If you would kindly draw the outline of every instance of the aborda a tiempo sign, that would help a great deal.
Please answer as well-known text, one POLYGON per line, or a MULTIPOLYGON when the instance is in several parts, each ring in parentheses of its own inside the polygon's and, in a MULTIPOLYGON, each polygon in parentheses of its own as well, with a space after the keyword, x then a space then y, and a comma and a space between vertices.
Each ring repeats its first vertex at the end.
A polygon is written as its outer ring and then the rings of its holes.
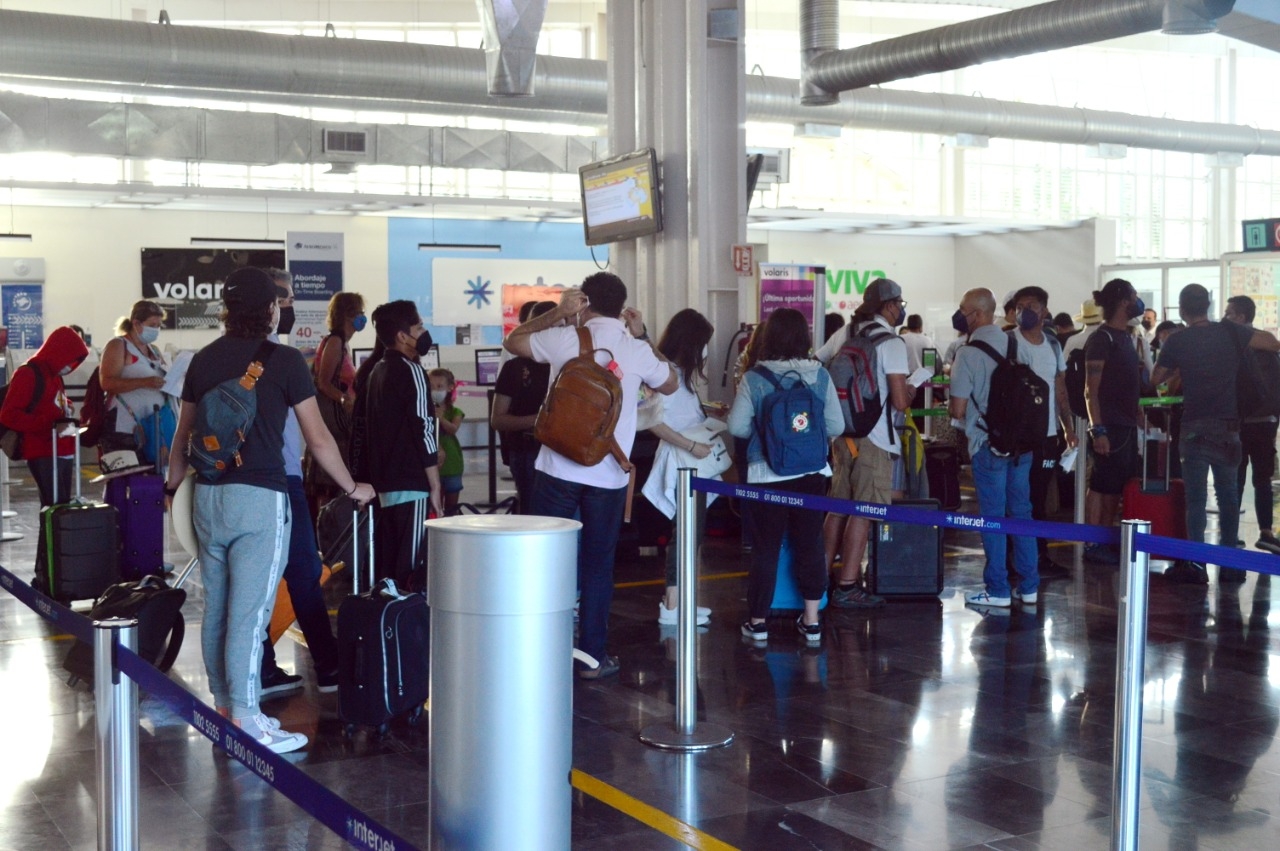
POLYGON ((222 286, 227 276, 238 268, 249 266, 264 268, 285 268, 285 251, 278 249, 146 248, 141 250, 142 297, 156 302, 167 310, 165 328, 173 329, 217 328, 222 307, 222 286))

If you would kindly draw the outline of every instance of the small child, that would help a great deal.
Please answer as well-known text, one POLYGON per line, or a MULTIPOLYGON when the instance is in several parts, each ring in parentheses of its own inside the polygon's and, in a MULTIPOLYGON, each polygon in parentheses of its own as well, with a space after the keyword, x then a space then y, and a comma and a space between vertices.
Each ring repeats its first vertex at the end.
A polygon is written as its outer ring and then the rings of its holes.
POLYGON ((429 371, 431 394, 440 428, 439 449, 440 454, 439 469, 445 514, 450 517, 456 513, 463 482, 464 460, 457 433, 464 419, 464 413, 454 405, 457 380, 449 369, 437 368, 429 371))

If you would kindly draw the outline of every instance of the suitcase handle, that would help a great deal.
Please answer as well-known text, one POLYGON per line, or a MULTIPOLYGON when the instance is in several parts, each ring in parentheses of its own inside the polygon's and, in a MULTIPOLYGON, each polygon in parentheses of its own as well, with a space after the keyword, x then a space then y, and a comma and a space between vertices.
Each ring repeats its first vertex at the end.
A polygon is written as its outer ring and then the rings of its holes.
MULTIPOLYGON (((361 506, 353 501, 352 530, 352 572, 353 594, 359 595, 360 591, 360 570, 359 521, 361 506)), ((374 583, 374 515, 372 503, 363 507, 367 514, 367 534, 369 586, 372 590, 374 583)))
POLYGON ((75 489, 74 501, 80 501, 81 497, 80 478, 79 472, 80 436, 81 431, 78 419, 70 417, 59 417, 53 421, 51 436, 52 440, 51 464, 52 470, 52 504, 58 505, 58 455, 57 446, 59 426, 72 425, 76 427, 71 429, 74 445, 72 460, 72 477, 75 489))

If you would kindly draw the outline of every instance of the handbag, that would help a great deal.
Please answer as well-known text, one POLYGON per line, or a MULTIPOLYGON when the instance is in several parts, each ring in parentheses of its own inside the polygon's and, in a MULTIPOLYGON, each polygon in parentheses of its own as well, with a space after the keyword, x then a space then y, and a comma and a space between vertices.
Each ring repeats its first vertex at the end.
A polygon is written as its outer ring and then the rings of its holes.
MULTIPOLYGON (((139 580, 109 586, 97 600, 89 615, 90 619, 136 618, 138 622, 137 654, 163 672, 171 668, 183 643, 185 624, 181 609, 186 599, 186 590, 171 587, 159 576, 146 576, 139 580)), ((93 647, 77 639, 63 663, 64 669, 72 675, 72 682, 81 679, 93 687, 93 647)))
POLYGON ((726 444, 723 434, 726 424, 716 418, 709 418, 701 424, 681 432, 681 436, 697 443, 708 444, 712 449, 705 458, 698 458, 682 447, 673 447, 679 467, 694 467, 696 477, 703 478, 714 478, 719 476, 732 466, 733 460, 732 454, 726 444))

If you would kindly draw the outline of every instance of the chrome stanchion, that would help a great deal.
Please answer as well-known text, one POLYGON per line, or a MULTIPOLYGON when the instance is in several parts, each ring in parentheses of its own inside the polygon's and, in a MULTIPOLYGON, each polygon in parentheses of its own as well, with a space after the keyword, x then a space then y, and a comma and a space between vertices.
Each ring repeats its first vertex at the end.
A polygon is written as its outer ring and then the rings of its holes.
POLYGON ((681 467, 678 471, 677 504, 677 572, 678 594, 676 681, 674 723, 657 723, 644 728, 640 734, 641 742, 656 748, 679 751, 697 751, 728 745, 734 739, 734 732, 721 725, 697 722, 696 597, 697 574, 696 498, 692 488, 693 469, 681 467))
POLYGON ((1117 608, 1118 626, 1118 645, 1112 802, 1112 851, 1134 851, 1138 850, 1142 720, 1145 648, 1148 616, 1149 555, 1135 547, 1135 534, 1150 534, 1150 522, 1138 520, 1125 520, 1122 524, 1120 575, 1120 594, 1117 608))
POLYGON ((1075 490, 1074 523, 1079 524, 1085 523, 1085 507, 1087 491, 1087 464, 1089 455, 1088 420, 1079 416, 1075 420, 1076 433, 1079 438, 1078 452, 1074 468, 1075 476, 1075 490))
POLYGON ((117 659, 117 647, 136 651, 137 619, 114 618, 93 622, 96 630, 94 651, 95 681, 97 800, 97 846, 100 851, 136 851, 139 847, 138 818, 139 749, 138 744, 138 690, 136 684, 119 670, 117 659))
POLYGON ((17 516, 17 512, 11 509, 10 488, 13 484, 10 478, 9 457, 0 452, 0 543, 15 541, 24 538, 23 533, 9 530, 7 521, 17 516))

